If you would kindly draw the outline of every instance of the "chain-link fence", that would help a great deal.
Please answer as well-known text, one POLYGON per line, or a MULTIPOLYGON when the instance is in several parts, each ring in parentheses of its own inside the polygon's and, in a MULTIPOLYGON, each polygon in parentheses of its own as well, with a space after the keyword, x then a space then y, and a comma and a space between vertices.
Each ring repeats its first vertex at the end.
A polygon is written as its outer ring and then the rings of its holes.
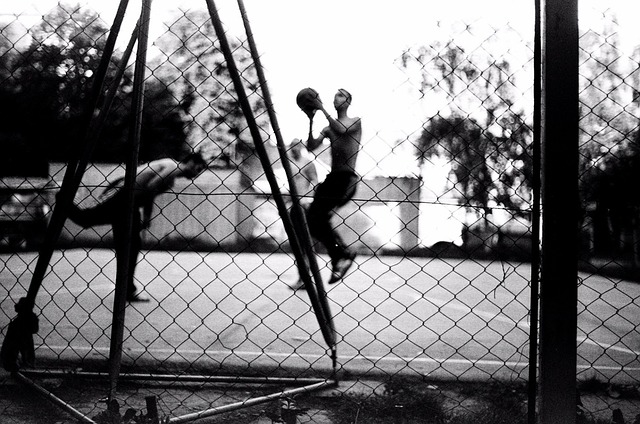
MULTIPOLYGON (((115 234, 127 226, 116 221, 128 203, 119 202, 94 225, 79 225, 68 219, 55 245, 44 281, 34 300, 40 327, 34 336, 37 363, 41 369, 83 369, 105 374, 113 351, 114 283, 120 258, 142 248, 131 270, 123 343, 120 400, 137 409, 148 394, 158 395, 163 415, 179 416, 245 397, 234 393, 245 378, 264 377, 255 393, 269 393, 265 381, 272 379, 284 387, 294 379, 352 378, 389 384, 396 377, 417 378, 426 383, 476 381, 526 385, 534 358, 530 353, 532 280, 537 278, 537 236, 533 233, 535 176, 533 120, 534 90, 533 9, 520 26, 509 19, 442 20, 419 42, 398 50, 392 65, 403 81, 395 88, 419 120, 386 139, 385 132, 364 130, 356 169, 359 175, 354 195, 330 220, 356 259, 341 283, 324 287, 336 335, 335 346, 327 345, 326 323, 300 279, 295 247, 276 200, 307 206, 332 168, 330 145, 310 153, 286 141, 291 170, 304 178, 291 192, 269 108, 246 34, 229 23, 227 35, 277 186, 265 173, 205 1, 198 7, 180 9, 162 15, 162 29, 152 33, 145 70, 145 88, 138 161, 157 174, 181 161, 191 151, 204 157, 209 167, 192 179, 174 173, 140 203, 127 240, 115 234), (152 375, 167 374, 172 386, 126 386, 131 373, 148 382, 152 375), (231 378, 229 389, 209 388, 215 374, 231 378)), ((637 172, 638 113, 637 102, 639 51, 617 23, 620 11, 609 9, 581 31, 581 272, 579 281, 578 380, 584 387, 637 388, 640 383, 637 318, 640 314, 640 288, 638 284, 637 197, 631 183, 637 172)), ((16 304, 27 293, 49 218, 70 161, 77 160, 86 142, 84 120, 90 113, 91 86, 107 44, 111 23, 90 7, 62 3, 36 17, 26 13, 4 14, 0 42, 0 67, 3 125, 2 239, 1 326, 4 338, 16 304)), ((112 102, 100 133, 93 134, 91 158, 74 199, 80 211, 109 201, 109 190, 126 183, 136 85, 126 41, 116 45, 102 90, 112 102)), ((320 273, 326 282, 337 265, 331 247, 315 243, 320 273)), ((603 394, 582 407, 589 413, 608 413, 624 400, 607 401, 603 394)), ((467 408, 470 395, 455 397, 443 389, 439 393, 458 408, 467 408)), ((93 417, 105 409, 97 400, 77 407, 93 417)), ((307 116, 296 110, 304 129, 296 137, 306 140, 307 116)), ((330 99, 334 92, 320 92, 330 114, 330 99)), ((519 403, 511 413, 523 415, 527 407, 519 403)), ((358 92, 353 91, 353 108, 358 108, 358 92)), ((312 132, 317 136, 324 125, 318 122, 312 132)), ((231 20, 231 8, 221 18, 231 20)))

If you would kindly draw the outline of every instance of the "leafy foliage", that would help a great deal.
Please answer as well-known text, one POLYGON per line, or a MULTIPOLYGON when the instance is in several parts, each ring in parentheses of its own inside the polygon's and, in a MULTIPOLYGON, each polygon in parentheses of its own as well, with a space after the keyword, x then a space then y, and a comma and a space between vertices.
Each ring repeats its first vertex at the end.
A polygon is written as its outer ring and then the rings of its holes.
MULTIPOLYGON (((609 15, 603 22, 603 26, 599 31, 590 30, 583 34, 580 41, 580 109, 581 113, 580 138, 580 179, 582 195, 585 202, 603 202, 610 206, 612 202, 629 205, 640 203, 640 194, 633 187, 629 190, 628 184, 637 174, 639 157, 638 143, 637 92, 634 86, 638 78, 637 61, 625 59, 621 46, 620 37, 612 23, 616 20, 609 15)), ((640 57, 640 51, 636 50, 636 57, 640 57)))
POLYGON ((531 127, 527 122, 529 116, 525 108, 524 94, 517 84, 517 80, 527 62, 514 66, 498 48, 504 41, 503 34, 495 34, 484 41, 482 47, 469 49, 457 38, 406 51, 402 57, 402 65, 407 72, 412 72, 419 78, 421 94, 434 103, 440 104, 440 109, 424 123, 422 132, 415 142, 416 153, 422 164, 434 157, 445 157, 451 169, 450 191, 466 204, 486 209, 497 206, 518 210, 529 209, 532 169, 531 150, 532 136, 531 127))
MULTIPOLYGON (((33 39, 27 49, 14 51, 12 55, 4 55, 0 67, 6 70, 8 84, 3 84, 0 93, 0 103, 9 119, 0 136, 2 144, 13 146, 12 162, 30 162, 65 161, 78 152, 77 146, 85 141, 87 114, 92 112, 91 91, 97 69, 103 53, 109 29, 95 12, 78 6, 60 3, 29 31, 33 39)), ((143 135, 140 157, 144 161, 166 156, 175 156, 184 150, 185 139, 182 117, 177 111, 175 98, 166 85, 156 81, 148 81, 146 85, 145 114, 143 118, 143 135)), ((123 162, 128 151, 132 84, 131 70, 129 68, 119 87, 114 105, 105 124, 92 160, 106 162, 123 162)), ((117 63, 121 54, 115 52, 104 85, 105 89, 114 83, 117 63)))
MULTIPOLYGON (((153 61, 153 73, 156 78, 170 84, 177 101, 186 114, 189 145, 198 146, 213 157, 222 157, 227 161, 241 162, 248 156, 253 155, 253 144, 228 72, 227 66, 208 13, 200 10, 180 11, 172 22, 167 23, 167 31, 154 43, 162 54, 153 61)), ((236 64, 244 82, 246 91, 259 127, 264 129, 269 127, 264 101, 260 95, 256 72, 248 49, 238 41, 229 37, 236 64)))

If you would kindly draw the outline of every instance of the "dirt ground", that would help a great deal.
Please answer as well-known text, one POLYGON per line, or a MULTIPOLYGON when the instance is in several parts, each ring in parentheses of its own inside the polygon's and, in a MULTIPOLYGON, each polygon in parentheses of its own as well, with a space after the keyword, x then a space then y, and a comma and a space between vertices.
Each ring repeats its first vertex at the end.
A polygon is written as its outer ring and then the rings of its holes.
MULTIPOLYGON (((208 424, 269 424, 274 422, 332 424, 378 424, 401 423, 476 424, 527 423, 527 402, 525 385, 517 384, 443 382, 432 383, 399 380, 385 384, 377 381, 341 381, 337 387, 285 399, 279 399, 201 419, 194 422, 208 424)), ((160 417, 176 417, 277 392, 280 388, 269 387, 184 384, 168 386, 164 383, 120 382, 118 390, 119 409, 117 414, 107 412, 105 397, 108 391, 108 382, 66 377, 33 380, 99 424, 152 423, 147 418, 146 397, 155 399, 160 417)), ((65 411, 55 406, 32 388, 3 371, 0 375, 0 424, 71 424, 79 422, 65 411)), ((612 423, 613 410, 618 409, 626 424, 635 424, 640 411, 640 394, 637 387, 614 388, 599 386, 581 394, 582 409, 587 424, 612 423)))

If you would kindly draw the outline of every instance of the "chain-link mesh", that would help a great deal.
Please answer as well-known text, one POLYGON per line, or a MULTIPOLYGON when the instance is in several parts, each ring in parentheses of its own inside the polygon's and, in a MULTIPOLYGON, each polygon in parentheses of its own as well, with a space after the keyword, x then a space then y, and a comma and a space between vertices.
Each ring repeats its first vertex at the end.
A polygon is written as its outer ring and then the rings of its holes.
MULTIPOLYGON (((338 375, 388 382, 401 375, 430 381, 481 381, 526 383, 529 364, 532 232, 533 133, 533 15, 528 29, 484 21, 443 23, 436 37, 398 52, 395 64, 416 109, 423 111, 422 126, 401 129, 405 137, 382 140, 377 133, 362 141, 360 178, 355 197, 335 214, 332 222, 358 257, 342 283, 326 288, 338 335, 338 375), (412 171, 384 177, 384 165, 394 159, 412 171)), ((289 241, 242 114, 205 4, 201 9, 180 10, 167 17, 149 52, 140 160, 145 163, 168 157, 178 160, 188 151, 197 151, 209 161, 209 168, 192 180, 181 178, 154 199, 148 228, 141 230, 141 247, 134 283, 151 301, 128 303, 122 360, 125 371, 195 375, 324 376, 332 373, 332 362, 306 291, 290 289, 300 279, 289 241)), ((640 304, 640 287, 635 283, 638 261, 638 203, 631 183, 637 172, 637 125, 638 49, 623 47, 615 10, 607 10, 597 25, 581 29, 581 88, 580 167, 583 271, 579 280, 578 380, 616 385, 639 385, 637 320, 640 304)), ((1 114, 10 118, 0 131, 8 159, 2 189, 2 336, 13 314, 13 305, 26 293, 37 257, 37 247, 75 141, 82 138, 81 121, 95 70, 110 26, 91 8, 61 4, 28 24, 22 15, 4 16, 0 39, 1 114)), ((109 356, 116 261, 111 225, 82 228, 69 220, 61 236, 35 303, 41 326, 35 337, 37 362, 52 366, 104 370, 109 356)), ((121 82, 108 72, 106 84, 119 84, 114 104, 75 199, 79 205, 95 203, 109 183, 124 175, 134 73, 128 67, 121 82)), ((292 202, 247 43, 242 34, 229 34, 236 61, 287 203, 292 202)), ((124 402, 137 408, 147 392, 155 392, 170 417, 210 406, 234 395, 224 389, 219 397, 204 384, 183 388, 123 390, 124 402)), ((328 151, 315 155, 304 154, 322 182, 328 171, 328 151)), ((324 247, 316 244, 322 275, 328 280, 332 264, 324 247)), ((612 409, 611 402, 593 407, 584 403, 589 413, 612 409)), ((82 407, 94 416, 104 408, 98 403, 82 407)), ((310 202, 314 187, 300 193, 302 203, 310 202)), ((465 408, 465 400, 448 397, 458 407, 465 408)), ((113 64, 123 55, 117 49, 113 64)))

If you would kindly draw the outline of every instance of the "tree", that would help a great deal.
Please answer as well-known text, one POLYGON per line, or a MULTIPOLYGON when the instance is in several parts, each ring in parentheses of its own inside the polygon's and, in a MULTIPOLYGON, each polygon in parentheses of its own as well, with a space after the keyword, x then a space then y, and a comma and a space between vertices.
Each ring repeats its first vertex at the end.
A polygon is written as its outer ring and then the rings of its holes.
MULTIPOLYGON (((417 154, 421 164, 433 156, 445 157, 450 164, 453 176, 451 189, 468 205, 478 207, 489 213, 492 206, 498 205, 513 209, 515 213, 528 208, 530 201, 530 187, 532 171, 531 150, 532 137, 530 126, 526 124, 527 115, 524 98, 528 88, 524 90, 518 86, 518 78, 528 75, 527 65, 531 59, 526 56, 518 66, 513 66, 509 59, 509 55, 499 48, 509 44, 504 39, 517 35, 511 32, 496 33, 486 38, 480 37, 482 44, 468 49, 463 46, 461 37, 406 51, 402 56, 402 67, 418 77, 422 96, 441 108, 424 123, 422 132, 415 143, 417 154)), ((473 28, 467 28, 465 32, 474 33, 473 28)))
POLYGON ((11 64, 15 58, 17 53, 16 45, 20 38, 20 31, 25 29, 15 20, 10 22, 0 22, 0 88, 6 88, 4 83, 6 82, 10 75, 11 64))
MULTIPOLYGON (((64 161, 78 153, 77 143, 84 141, 85 132, 84 118, 89 108, 91 88, 95 78, 95 73, 102 56, 109 29, 95 12, 76 5, 61 3, 44 17, 42 21, 31 29, 32 39, 31 45, 12 63, 10 79, 13 87, 12 93, 3 93, 12 104, 16 117, 12 124, 16 132, 22 134, 31 151, 40 152, 48 160, 64 161)), ((145 112, 143 119, 143 135, 140 160, 154 159, 158 151, 169 152, 181 151, 185 141, 181 117, 174 113, 176 102, 165 85, 150 81, 146 95, 145 112), (164 125, 164 131, 152 130, 151 125, 164 125)), ((128 150, 128 130, 131 119, 131 74, 129 70, 119 87, 114 106, 105 125, 93 157, 94 161, 122 162, 126 159, 128 150)), ((105 83, 105 88, 114 82, 115 75, 115 65, 119 60, 119 53, 115 51, 105 83)))
MULTIPOLYGON (((162 54, 154 60, 153 69, 154 76, 172 87, 178 102, 186 114, 188 122, 187 137, 189 144, 203 149, 213 156, 233 160, 238 164, 254 154, 254 148, 231 79, 208 13, 204 11, 194 10, 179 13, 167 26, 167 31, 154 43, 162 54)), ((256 120, 267 136, 269 125, 264 102, 260 95, 256 71, 247 48, 236 40, 229 39, 256 120)))
POLYGON ((48 171, 46 160, 40 153, 40 149, 26 142, 24 135, 17 124, 21 116, 17 107, 20 103, 20 97, 12 80, 12 68, 19 55, 16 45, 16 41, 20 38, 18 25, 14 22, 3 25, 0 31, 0 114, 3 123, 0 127, 0 147, 2 151, 0 158, 0 176, 46 176, 48 171))
POLYGON ((61 3, 44 16, 42 20, 31 29, 32 39, 31 45, 20 57, 13 69, 13 80, 22 100, 21 112, 29 141, 40 145, 46 157, 56 160, 64 160, 72 154, 76 141, 83 137, 81 122, 88 106, 90 85, 93 80, 94 72, 98 65, 108 30, 96 13, 76 5, 61 3))
POLYGON ((617 24, 615 15, 609 10, 605 15, 602 28, 598 30, 589 29, 580 37, 580 86, 581 134, 580 141, 582 158, 582 168, 592 166, 607 155, 615 152, 622 140, 628 139, 638 120, 633 115, 633 111, 628 109, 632 102, 633 91, 630 83, 625 81, 628 70, 628 62, 624 56, 619 35, 616 30, 617 24))
POLYGON ((421 161, 426 161, 435 156, 447 158, 453 177, 451 187, 454 197, 462 199, 469 205, 481 208, 487 214, 491 213, 491 205, 500 205, 517 213, 528 205, 530 198, 530 184, 532 173, 532 162, 530 156, 530 129, 523 121, 501 122, 505 129, 510 128, 509 137, 499 137, 487 131, 475 120, 457 115, 443 117, 438 115, 428 121, 417 142, 418 153, 421 161))
POLYGON ((640 145, 638 89, 640 80, 640 48, 636 47, 630 54, 626 53, 618 29, 617 16, 610 10, 606 10, 599 21, 602 26, 589 28, 580 38, 580 180, 581 203, 586 224, 590 227, 590 244, 595 254, 608 256, 633 258, 637 245, 637 212, 640 205, 640 192, 634 183, 640 176, 640 145))
POLYGON ((627 168, 626 164, 631 156, 637 153, 636 142, 634 134, 638 127, 637 84, 638 80, 637 63, 625 57, 617 27, 616 17, 609 9, 604 15, 601 28, 597 29, 589 28, 580 38, 580 173, 581 191, 584 203, 598 201, 608 190, 601 192, 596 188, 610 185, 606 181, 618 178, 614 174, 627 168))

